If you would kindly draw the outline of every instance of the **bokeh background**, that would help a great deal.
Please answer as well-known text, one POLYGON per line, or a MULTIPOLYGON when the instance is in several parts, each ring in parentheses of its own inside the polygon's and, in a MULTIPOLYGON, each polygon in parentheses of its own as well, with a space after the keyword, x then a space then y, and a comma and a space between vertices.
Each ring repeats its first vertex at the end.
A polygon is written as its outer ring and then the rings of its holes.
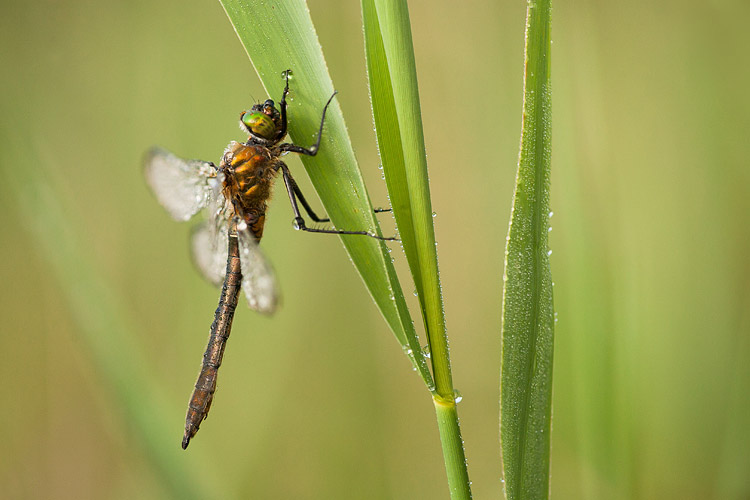
MULTIPOLYGON (((148 192, 141 174, 141 154, 155 142, 187 157, 218 160, 227 141, 242 138, 235 124, 238 112, 266 95, 218 2, 40 0, 0 4, 0 223, 0 402, 0 497, 18 499, 306 498, 413 499, 448 497, 432 402, 366 293, 338 238, 295 233, 288 204, 280 193, 269 215, 263 246, 273 260, 284 295, 283 309, 272 319, 239 309, 211 415, 186 453, 180 449, 185 410, 219 294, 192 270, 187 244, 190 225, 173 223, 148 192)), ((551 490, 555 499, 750 499, 750 121, 749 4, 741 0, 603 2, 575 0, 553 3, 554 133, 551 248, 557 312, 551 490)), ((475 498, 501 498, 498 410, 502 263, 520 136, 525 2, 455 1, 412 2, 411 11, 455 384, 464 396, 459 408, 475 498)), ((374 206, 388 205, 372 131, 358 1, 310 1, 310 7, 374 206)), ((297 159, 289 161, 306 191, 311 190, 297 159)))

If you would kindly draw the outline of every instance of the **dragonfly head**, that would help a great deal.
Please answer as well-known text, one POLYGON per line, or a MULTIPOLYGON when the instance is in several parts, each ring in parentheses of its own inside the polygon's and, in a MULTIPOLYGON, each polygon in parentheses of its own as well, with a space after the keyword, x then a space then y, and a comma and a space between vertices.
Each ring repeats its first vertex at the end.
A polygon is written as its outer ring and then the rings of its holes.
POLYGON ((280 113, 275 106, 274 101, 269 99, 263 103, 254 105, 250 110, 242 112, 240 116, 240 128, 247 133, 253 138, 263 140, 260 142, 275 141, 282 139, 277 137, 282 127, 280 113))

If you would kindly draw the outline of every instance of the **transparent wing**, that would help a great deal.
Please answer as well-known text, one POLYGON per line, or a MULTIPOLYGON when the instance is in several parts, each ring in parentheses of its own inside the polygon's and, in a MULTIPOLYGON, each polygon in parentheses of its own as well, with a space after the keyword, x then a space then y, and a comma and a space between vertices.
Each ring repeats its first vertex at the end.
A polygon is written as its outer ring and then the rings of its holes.
POLYGON ((226 271, 228 247, 228 235, 227 231, 218 231, 214 230, 209 222, 204 222, 194 227, 191 239, 191 246, 193 261, 196 267, 204 278, 216 286, 220 286, 223 283, 226 271))
POLYGON ((154 147, 147 153, 144 163, 144 174, 149 185, 159 201, 173 218, 180 221, 186 221, 207 205, 212 190, 211 179, 216 178, 216 167, 211 163, 195 160, 184 160, 159 147, 154 147))
POLYGON ((270 314, 274 312, 278 304, 278 291, 272 268, 260 249, 254 237, 245 224, 239 223, 238 228, 239 245, 242 277, 242 285, 249 307, 259 312, 270 314))
POLYGON ((229 218, 230 209, 218 187, 218 182, 208 191, 207 208, 208 220, 196 226, 193 230, 191 240, 191 251, 194 263, 204 278, 218 287, 223 283, 226 271, 228 248, 228 235, 230 216, 229 218))

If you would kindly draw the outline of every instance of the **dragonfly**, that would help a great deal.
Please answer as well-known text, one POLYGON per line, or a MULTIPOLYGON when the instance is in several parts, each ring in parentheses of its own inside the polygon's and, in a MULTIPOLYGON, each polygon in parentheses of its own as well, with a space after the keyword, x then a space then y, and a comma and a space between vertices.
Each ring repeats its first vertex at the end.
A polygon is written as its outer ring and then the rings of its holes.
MULTIPOLYGON (((331 95, 324 107, 315 144, 307 148, 283 142, 287 134, 287 97, 289 93, 289 72, 282 74, 286 82, 278 108, 271 98, 240 113, 240 129, 249 136, 246 142, 231 141, 226 148, 218 166, 212 162, 183 159, 159 147, 152 148, 146 155, 144 171, 147 182, 160 203, 175 220, 186 221, 206 208, 208 218, 193 229, 191 240, 193 260, 200 273, 210 282, 221 287, 220 299, 210 329, 208 344, 204 354, 200 372, 188 405, 182 448, 186 449, 209 412, 216 388, 218 371, 221 366, 241 288, 244 292, 249 307, 261 313, 272 314, 278 305, 278 289, 272 268, 258 246, 262 237, 268 203, 275 178, 281 173, 293 211, 295 229, 315 233, 365 236, 392 242, 396 237, 387 238, 372 232, 308 226, 300 211, 300 205, 315 223, 328 223, 330 219, 320 217, 314 212, 281 157, 288 153, 315 156, 319 150, 326 113, 336 93, 331 95)), ((376 209, 375 212, 385 212, 391 209, 376 209)))

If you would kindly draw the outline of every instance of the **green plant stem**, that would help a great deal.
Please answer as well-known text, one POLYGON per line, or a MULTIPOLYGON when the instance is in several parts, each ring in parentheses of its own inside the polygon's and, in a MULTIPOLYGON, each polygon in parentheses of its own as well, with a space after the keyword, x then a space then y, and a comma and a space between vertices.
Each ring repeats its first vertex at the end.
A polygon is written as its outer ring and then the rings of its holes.
POLYGON ((445 400, 435 395, 433 399, 435 407, 439 433, 443 449, 443 453, 451 499, 456 500, 464 500, 472 498, 470 483, 458 418, 455 399, 445 400))

